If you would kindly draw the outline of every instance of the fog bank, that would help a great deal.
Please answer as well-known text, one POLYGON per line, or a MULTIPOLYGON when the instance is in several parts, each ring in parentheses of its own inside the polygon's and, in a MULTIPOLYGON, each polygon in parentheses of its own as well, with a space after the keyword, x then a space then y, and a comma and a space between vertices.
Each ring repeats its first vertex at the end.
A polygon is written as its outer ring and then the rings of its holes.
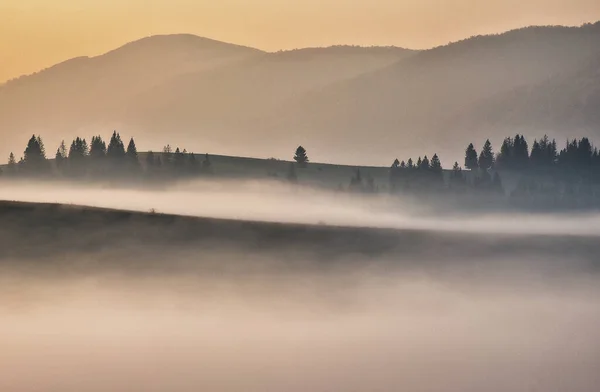
POLYGON ((215 181, 207 180, 177 184, 165 189, 128 189, 109 187, 22 183, 15 183, 0 187, 0 200, 61 203, 139 211, 230 219, 310 224, 428 230, 453 231, 480 233, 584 235, 600 236, 600 213, 594 212, 565 214, 504 212, 472 213, 444 208, 416 198, 381 195, 356 195, 294 186, 280 182, 258 181, 215 181))

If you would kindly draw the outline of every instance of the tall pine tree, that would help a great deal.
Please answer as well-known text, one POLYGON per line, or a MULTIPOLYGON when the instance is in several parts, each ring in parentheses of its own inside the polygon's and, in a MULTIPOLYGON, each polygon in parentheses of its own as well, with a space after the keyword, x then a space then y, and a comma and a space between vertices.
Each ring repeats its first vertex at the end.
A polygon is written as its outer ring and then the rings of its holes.
POLYGON ((465 152, 465 159, 464 166, 470 170, 474 170, 478 168, 478 159, 477 152, 475 149, 473 143, 469 144, 465 152))

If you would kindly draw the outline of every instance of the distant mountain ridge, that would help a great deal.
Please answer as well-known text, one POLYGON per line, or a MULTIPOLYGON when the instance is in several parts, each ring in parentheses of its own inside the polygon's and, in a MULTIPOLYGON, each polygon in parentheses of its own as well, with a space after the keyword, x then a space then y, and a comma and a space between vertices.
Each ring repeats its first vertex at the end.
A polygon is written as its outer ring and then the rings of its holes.
POLYGON ((46 138, 47 150, 52 152, 61 139, 98 134, 108 135, 114 128, 147 142, 142 149, 157 149, 164 144, 179 145, 188 149, 230 154, 287 157, 286 152, 302 143, 320 160, 377 164, 386 164, 382 160, 440 152, 446 166, 450 164, 443 154, 471 141, 481 143, 489 137, 496 142, 515 129, 531 137, 547 133, 561 138, 571 134, 600 136, 600 118, 593 109, 600 95, 600 85, 597 59, 600 54, 600 26, 599 22, 578 27, 530 27, 495 35, 474 37, 428 50, 418 51, 392 47, 374 47, 336 46, 328 48, 310 48, 272 53, 189 35, 155 36, 133 42, 100 56, 76 58, 0 86, 0 157, 12 150, 19 156, 25 140, 33 133, 40 133, 46 138), (548 100, 552 101, 549 115, 548 100))

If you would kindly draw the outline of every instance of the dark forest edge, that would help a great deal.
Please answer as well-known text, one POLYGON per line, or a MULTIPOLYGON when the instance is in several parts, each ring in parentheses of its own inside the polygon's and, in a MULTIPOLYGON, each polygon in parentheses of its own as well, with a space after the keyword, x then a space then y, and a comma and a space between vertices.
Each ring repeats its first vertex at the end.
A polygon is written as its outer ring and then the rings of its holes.
MULTIPOLYGON (((329 185, 339 191, 367 193, 415 194, 437 200, 450 199, 476 200, 483 205, 508 205, 533 209, 583 209, 600 207, 600 153, 587 138, 568 140, 564 148, 558 150, 557 143, 546 136, 535 140, 530 148, 525 137, 519 134, 504 139, 499 151, 495 153, 490 141, 487 139, 479 153, 471 142, 465 150, 464 169, 456 161, 450 170, 445 170, 438 155, 418 157, 415 162, 411 157, 405 161, 395 160, 389 169, 385 183, 379 179, 379 183, 368 173, 364 175, 358 167, 350 178, 329 185)), ((219 178, 219 169, 214 167, 208 154, 201 156, 166 145, 160 153, 149 152, 139 154, 132 137, 126 148, 120 134, 114 131, 107 145, 100 135, 92 137, 90 145, 84 138, 76 137, 68 149, 63 140, 52 159, 48 159, 41 136, 32 135, 19 162, 12 152, 1 174, 5 178, 13 178, 85 181, 112 181, 125 184, 165 182, 207 176, 219 178)), ((299 173, 312 165, 304 148, 300 146, 295 150, 294 162, 282 162, 289 166, 284 177, 275 175, 276 179, 292 183, 299 183, 299 173)))

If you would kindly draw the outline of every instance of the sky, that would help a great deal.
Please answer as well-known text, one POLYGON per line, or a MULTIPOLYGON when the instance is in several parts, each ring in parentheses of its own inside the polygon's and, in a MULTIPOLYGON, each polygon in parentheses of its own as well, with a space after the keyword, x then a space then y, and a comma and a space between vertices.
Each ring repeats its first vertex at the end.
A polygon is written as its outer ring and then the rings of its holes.
POLYGON ((31 73, 73 57, 99 55, 123 44, 150 35, 176 33, 189 33, 271 51, 311 46, 326 46, 336 44, 379 45, 393 45, 414 48, 428 48, 474 35, 499 32, 523 26, 552 24, 575 25, 600 20, 600 1, 596 0, 304 0, 39 0, 0 0, 0 82, 25 74, 31 73))

